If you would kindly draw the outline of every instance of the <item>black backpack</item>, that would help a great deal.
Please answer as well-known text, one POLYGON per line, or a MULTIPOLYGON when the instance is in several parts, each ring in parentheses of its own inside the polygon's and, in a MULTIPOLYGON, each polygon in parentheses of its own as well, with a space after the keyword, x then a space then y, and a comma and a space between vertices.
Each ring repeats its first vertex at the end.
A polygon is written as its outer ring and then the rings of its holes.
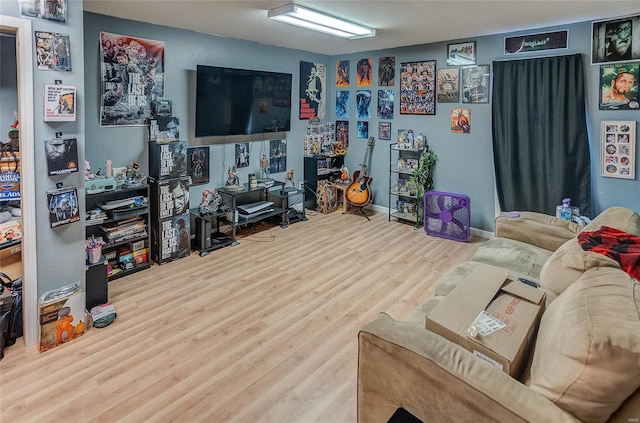
POLYGON ((4 357, 3 350, 4 348, 15 344, 17 338, 23 335, 22 304, 22 277, 12 281, 6 274, 0 272, 0 360, 4 357))

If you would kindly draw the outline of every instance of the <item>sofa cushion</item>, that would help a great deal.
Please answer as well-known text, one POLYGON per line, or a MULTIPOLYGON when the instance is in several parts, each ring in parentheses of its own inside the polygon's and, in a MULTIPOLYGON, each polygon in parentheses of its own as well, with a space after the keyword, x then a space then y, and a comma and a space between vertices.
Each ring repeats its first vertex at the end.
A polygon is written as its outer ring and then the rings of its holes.
POLYGON ((601 213, 582 229, 582 231, 592 232, 597 230, 604 226, 612 227, 619 230, 626 232, 633 235, 640 236, 640 215, 630 209, 622 207, 610 207, 601 213))
POLYGON ((540 273, 540 283, 546 289, 552 291, 558 295, 562 294, 568 287, 576 281, 589 269, 596 267, 610 267, 620 269, 620 264, 616 261, 601 254, 589 251, 585 251, 579 244, 577 237, 568 241, 555 251, 544 264, 540 273))
POLYGON ((604 422, 640 385, 640 284, 623 271, 611 268, 596 268, 589 270, 550 305, 542 317, 534 352, 530 378, 530 387, 548 398, 559 406, 585 422, 604 422))
POLYGON ((537 279, 540 277, 540 273, 543 265, 551 255, 552 251, 537 247, 524 242, 506 238, 497 237, 484 242, 476 251, 472 260, 498 267, 537 279))

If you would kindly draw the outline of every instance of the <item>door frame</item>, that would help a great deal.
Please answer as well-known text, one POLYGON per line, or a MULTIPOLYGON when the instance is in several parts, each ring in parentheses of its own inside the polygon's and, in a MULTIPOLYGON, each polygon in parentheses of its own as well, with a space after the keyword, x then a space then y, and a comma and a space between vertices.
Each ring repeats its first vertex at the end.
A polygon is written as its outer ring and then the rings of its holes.
POLYGON ((22 240, 23 288, 23 312, 24 328, 23 339, 27 347, 36 345, 39 337, 38 310, 37 261, 36 236, 36 226, 35 155, 33 86, 33 55, 32 28, 31 21, 7 16, 0 16, 0 28, 16 33, 16 47, 18 70, 18 97, 21 163, 21 209, 23 238, 22 240))

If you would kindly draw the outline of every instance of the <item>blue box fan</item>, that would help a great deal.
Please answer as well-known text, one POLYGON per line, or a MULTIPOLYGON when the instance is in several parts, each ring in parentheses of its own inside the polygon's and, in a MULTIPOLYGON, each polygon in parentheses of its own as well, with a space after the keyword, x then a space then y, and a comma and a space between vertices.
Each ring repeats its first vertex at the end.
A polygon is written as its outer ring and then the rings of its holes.
POLYGON ((465 195, 436 191, 432 190, 425 193, 424 198, 424 206, 423 221, 426 234, 458 241, 467 241, 470 236, 470 201, 469 197, 465 195))

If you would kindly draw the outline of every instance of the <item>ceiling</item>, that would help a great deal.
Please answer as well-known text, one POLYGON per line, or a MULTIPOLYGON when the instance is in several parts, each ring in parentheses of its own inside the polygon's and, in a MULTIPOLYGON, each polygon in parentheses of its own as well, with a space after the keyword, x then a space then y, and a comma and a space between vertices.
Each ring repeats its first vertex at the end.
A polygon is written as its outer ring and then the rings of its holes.
POLYGON ((267 19, 267 10, 291 3, 291 1, 255 0, 218 1, 214 0, 126 0, 84 0, 84 10, 95 13, 261 43, 329 55, 336 55, 453 40, 462 40, 485 35, 521 31, 582 21, 599 20, 640 13, 640 0, 605 1, 599 0, 584 1, 574 0, 508 0, 494 1, 472 0, 433 0, 411 1, 392 0, 372 1, 315 1, 301 0, 296 3, 378 29, 379 34, 373 38, 357 40, 345 40, 267 19))

